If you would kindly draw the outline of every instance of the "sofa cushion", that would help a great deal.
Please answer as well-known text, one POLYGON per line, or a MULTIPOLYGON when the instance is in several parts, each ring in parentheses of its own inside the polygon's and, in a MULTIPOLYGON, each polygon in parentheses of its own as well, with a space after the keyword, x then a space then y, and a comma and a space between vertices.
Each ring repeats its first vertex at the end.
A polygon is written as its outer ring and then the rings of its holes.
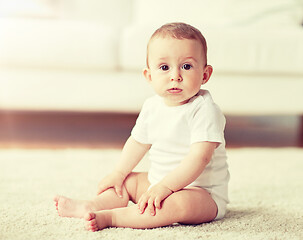
POLYGON ((0 65, 31 67, 81 69, 93 69, 112 70, 117 68, 118 56, 118 47, 117 49, 118 33, 117 28, 97 23, 79 21, 36 19, 0 19, 0 65))
POLYGON ((291 27, 282 29, 276 28, 255 28, 235 28, 205 31, 205 34, 208 41, 209 53, 209 63, 213 65, 214 69, 219 72, 243 73, 288 74, 292 75, 295 74, 303 75, 303 28, 296 27, 292 28, 291 27))
POLYGON ((60 13, 60 17, 64 19, 73 19, 87 21, 94 21, 112 26, 117 26, 122 27, 130 22, 131 16, 132 0, 88 0, 73 0, 71 1, 61 0, 59 6, 61 8, 60 13))
POLYGON ((265 27, 263 26, 272 27, 278 26, 281 27, 299 25, 303 24, 303 1, 299 0, 253 0, 255 1, 247 0, 226 0, 224 7, 224 12, 226 24, 234 26, 258 26, 265 27))
POLYGON ((52 18, 57 17, 57 11, 56 13, 57 6, 59 3, 59 1, 47 1, 25 0, 10 0, 8 1, 0 1, 0 16, 3 17, 18 17, 22 18, 24 17, 45 18, 52 18))
POLYGON ((133 9, 133 21, 137 24, 149 24, 153 23, 159 25, 168 22, 174 22, 179 21, 186 22, 192 24, 199 22, 203 22, 205 24, 213 26, 217 25, 221 25, 224 18, 224 8, 221 7, 225 4, 226 0, 193 0, 189 1, 179 0, 170 1, 156 0, 134 0, 133 9))
POLYGON ((0 69, 0 110, 28 110, 41 111, 45 110, 58 111, 100 111, 123 112, 139 112, 144 101, 148 97, 153 95, 153 91, 143 76, 142 72, 132 73, 124 73, 116 71, 68 71, 56 69, 28 69, 14 68, 0 69))
POLYGON ((214 0, 210 1, 206 0, 193 0, 189 1, 179 0, 170 1, 156 0, 134 0, 133 9, 133 18, 135 23, 146 24, 154 23, 161 24, 168 22, 182 21, 191 24, 202 24, 208 26, 248 26, 255 25, 262 26, 301 25, 303 21, 303 1, 299 0, 221 0, 214 0))

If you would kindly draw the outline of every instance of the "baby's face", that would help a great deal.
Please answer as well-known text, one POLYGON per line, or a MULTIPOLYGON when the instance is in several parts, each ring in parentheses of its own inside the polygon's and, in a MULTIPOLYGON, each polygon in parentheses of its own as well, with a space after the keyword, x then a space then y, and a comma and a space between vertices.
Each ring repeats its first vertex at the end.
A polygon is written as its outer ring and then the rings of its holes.
POLYGON ((166 104, 170 106, 175 106, 182 105, 188 102, 190 98, 194 96, 199 91, 202 84, 206 83, 210 75, 205 78, 205 73, 210 66, 205 67, 205 61, 201 44, 197 40, 185 39, 181 40, 167 37, 168 38, 155 37, 157 38, 152 39, 149 45, 149 68, 144 71, 144 75, 150 82, 155 91, 159 96, 163 97, 166 104))

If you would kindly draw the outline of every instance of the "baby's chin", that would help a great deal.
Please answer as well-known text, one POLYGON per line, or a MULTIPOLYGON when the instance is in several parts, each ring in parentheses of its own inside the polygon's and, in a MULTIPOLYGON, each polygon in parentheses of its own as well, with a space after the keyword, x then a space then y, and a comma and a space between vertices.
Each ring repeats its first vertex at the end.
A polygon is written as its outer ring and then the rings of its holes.
POLYGON ((185 104, 189 102, 190 98, 188 99, 173 99, 165 98, 164 101, 167 106, 180 106, 185 104))

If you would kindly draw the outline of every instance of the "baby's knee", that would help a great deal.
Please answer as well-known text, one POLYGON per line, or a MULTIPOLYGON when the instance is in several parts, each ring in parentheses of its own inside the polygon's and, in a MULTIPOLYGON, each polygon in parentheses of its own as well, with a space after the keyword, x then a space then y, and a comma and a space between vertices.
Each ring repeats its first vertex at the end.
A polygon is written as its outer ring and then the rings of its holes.
POLYGON ((124 187, 125 185, 126 189, 130 189, 131 188, 137 184, 137 173, 133 172, 132 172, 125 178, 124 183, 124 187))
POLYGON ((149 181, 147 179, 147 173, 145 172, 131 172, 127 177, 124 182, 124 185, 128 193, 129 197, 132 202, 137 203, 137 202, 142 194, 146 191, 150 185, 149 181))
POLYGON ((129 196, 130 200, 134 202, 136 197, 137 187, 137 183, 138 173, 132 172, 125 178, 124 185, 127 192, 129 196))
POLYGON ((175 193, 170 196, 164 204, 168 204, 172 205, 176 212, 179 216, 180 222, 187 224, 198 224, 204 222, 208 222, 214 219, 216 215, 216 209, 215 205, 208 194, 201 192, 201 193, 193 191, 183 190, 175 193))
POLYGON ((190 200, 187 195, 181 194, 178 193, 180 192, 176 192, 171 195, 166 199, 163 202, 163 206, 164 208, 166 204, 168 205, 176 211, 181 219, 183 219, 191 212, 192 212, 193 207, 190 200))

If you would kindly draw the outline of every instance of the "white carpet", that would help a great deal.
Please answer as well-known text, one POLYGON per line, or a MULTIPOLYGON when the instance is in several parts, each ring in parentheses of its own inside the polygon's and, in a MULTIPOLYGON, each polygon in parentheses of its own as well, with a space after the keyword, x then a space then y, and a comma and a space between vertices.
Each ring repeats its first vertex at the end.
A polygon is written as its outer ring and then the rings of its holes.
MULTIPOLYGON (((265 239, 303 239, 303 149, 288 148, 282 149, 272 149, 248 148, 246 149, 228 149, 231 176, 230 189, 230 201, 227 215, 223 220, 195 226, 185 226, 179 225, 148 230, 141 230, 112 228, 93 233, 85 231, 82 219, 58 218, 52 199, 53 195, 57 193, 66 195, 75 198, 89 198, 95 194, 97 184, 102 177, 111 170, 114 162, 118 159, 120 154, 120 150, 91 150, 81 149, 59 150, 0 150, 0 240, 23 239, 43 240, 58 239, 62 240, 69 239, 77 240, 106 239, 238 239, 244 240, 265 239)), ((145 169, 148 164, 145 160, 138 168, 138 170, 145 169)))

